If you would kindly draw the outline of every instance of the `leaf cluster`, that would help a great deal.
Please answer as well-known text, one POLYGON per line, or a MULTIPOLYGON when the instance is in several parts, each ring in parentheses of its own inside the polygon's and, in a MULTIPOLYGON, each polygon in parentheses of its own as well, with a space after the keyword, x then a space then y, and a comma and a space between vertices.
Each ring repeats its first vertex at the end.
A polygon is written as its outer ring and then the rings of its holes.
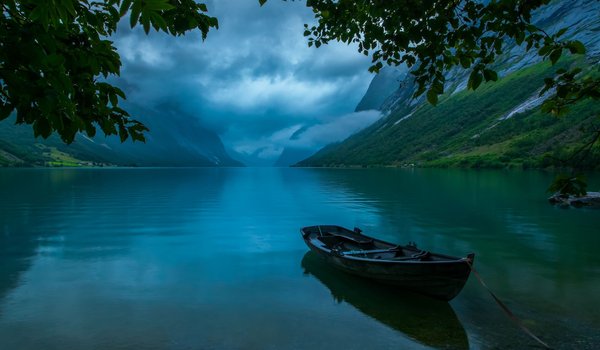
POLYGON ((578 196, 582 196, 586 194, 587 182, 585 176, 582 174, 572 175, 561 174, 557 175, 552 184, 548 189, 548 192, 555 193, 565 196, 570 195, 578 196))
MULTIPOLYGON (((525 45, 526 50, 537 50, 538 55, 555 64, 566 50, 573 54, 585 54, 585 46, 579 41, 559 40, 568 30, 564 28, 551 35, 532 23, 532 12, 547 4, 551 0, 497 0, 493 1, 461 0, 308 0, 306 5, 312 7, 318 23, 314 26, 305 25, 304 35, 308 37, 308 45, 318 47, 332 40, 357 44, 359 52, 372 58, 371 72, 378 72, 384 64, 395 65, 405 64, 411 68, 417 85, 414 98, 426 92, 427 100, 434 105, 438 102, 438 96, 444 93, 445 73, 456 66, 470 71, 467 88, 475 90, 485 81, 496 81, 499 77, 493 65, 509 44, 525 45)), ((599 95, 598 77, 586 82, 576 82, 567 78, 578 73, 565 71, 555 79, 547 80, 546 89, 557 89, 553 104, 546 109, 557 112, 572 101, 599 95)))
POLYGON ((78 132, 84 132, 91 137, 95 135, 98 127, 107 135, 118 135, 123 142, 130 137, 135 141, 145 141, 144 133, 148 129, 119 106, 119 102, 125 98, 123 91, 105 81, 108 76, 120 74, 121 60, 112 42, 108 38, 114 33, 121 18, 129 14, 131 27, 141 24, 147 34, 151 28, 177 36, 196 29, 200 30, 204 39, 210 29, 218 27, 217 19, 206 14, 206 5, 190 0, 110 0, 100 1, 78 0, 6 0, 1 3, 0 26, 0 121, 7 118, 16 111, 16 124, 32 124, 35 136, 47 137, 56 131, 64 142, 71 143, 78 132))

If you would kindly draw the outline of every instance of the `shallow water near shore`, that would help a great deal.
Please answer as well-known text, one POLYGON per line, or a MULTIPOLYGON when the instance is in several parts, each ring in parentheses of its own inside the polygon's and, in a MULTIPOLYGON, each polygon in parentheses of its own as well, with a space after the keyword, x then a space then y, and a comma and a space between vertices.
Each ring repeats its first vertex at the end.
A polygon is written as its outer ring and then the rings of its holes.
MULTIPOLYGON (((298 228, 321 223, 363 228, 365 234, 398 243, 416 242, 421 249, 461 256, 476 252, 475 265, 487 283, 531 330, 556 349, 594 349, 600 347, 600 234, 600 209, 558 209, 548 205, 546 189, 554 176, 545 172, 420 169, 324 169, 253 168, 113 169, 0 169, 0 348, 5 349, 394 349, 521 349, 537 345, 509 320, 472 276, 460 295, 448 304, 391 289, 335 271, 307 251, 298 228)), ((600 175, 589 176, 590 190, 600 190, 600 175)))

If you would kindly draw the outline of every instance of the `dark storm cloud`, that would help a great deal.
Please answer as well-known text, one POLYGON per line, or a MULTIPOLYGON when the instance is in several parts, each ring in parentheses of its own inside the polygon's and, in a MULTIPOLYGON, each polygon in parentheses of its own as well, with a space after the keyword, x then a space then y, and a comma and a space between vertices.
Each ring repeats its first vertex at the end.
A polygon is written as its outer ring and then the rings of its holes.
POLYGON ((303 24, 313 22, 312 13, 302 2, 269 1, 262 9, 256 0, 221 0, 208 2, 209 13, 219 19, 220 28, 209 33, 207 40, 203 42, 197 32, 176 38, 160 33, 144 34, 140 27, 130 31, 127 21, 120 24, 118 34, 113 38, 123 61, 122 77, 114 81, 127 91, 129 103, 160 108, 176 105, 179 110, 199 118, 204 125, 220 134, 227 146, 240 151, 252 153, 252 148, 272 148, 275 152, 284 146, 283 137, 301 128, 322 125, 339 129, 332 133, 341 135, 350 133, 372 121, 372 117, 348 124, 348 115, 353 110, 368 86, 371 77, 367 71, 369 59, 357 52, 355 48, 337 43, 323 46, 318 49, 307 47, 303 24), (344 122, 335 123, 338 118, 344 122))

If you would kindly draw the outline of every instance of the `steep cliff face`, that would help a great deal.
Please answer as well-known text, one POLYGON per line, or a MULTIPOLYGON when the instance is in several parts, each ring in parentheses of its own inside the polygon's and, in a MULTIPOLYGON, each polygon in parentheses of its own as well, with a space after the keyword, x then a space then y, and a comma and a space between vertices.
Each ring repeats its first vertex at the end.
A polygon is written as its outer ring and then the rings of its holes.
POLYGON ((380 71, 372 80, 365 94, 355 109, 356 112, 367 110, 380 110, 386 99, 399 89, 400 85, 407 77, 408 69, 404 66, 400 67, 383 67, 380 71))
MULTIPOLYGON (((465 91, 469 72, 458 69, 448 72, 446 77, 447 88, 437 107, 429 106, 422 96, 413 100, 414 84, 409 72, 400 70, 402 74, 390 78, 386 75, 374 79, 372 85, 383 86, 396 82, 398 88, 387 97, 377 96, 383 101, 377 109, 384 111, 388 116, 341 143, 327 147, 298 164, 302 166, 385 165, 404 165, 409 164, 451 166, 549 166, 549 159, 558 158, 584 142, 586 133, 580 130, 596 123, 600 105, 588 101, 573 107, 570 115, 560 119, 541 114, 539 107, 543 99, 538 96, 544 78, 551 75, 556 69, 576 65, 585 69, 588 74, 598 74, 600 51, 600 2, 593 0, 562 0, 552 2, 536 13, 536 22, 551 34, 565 27, 569 28, 564 37, 582 41, 587 47, 586 57, 572 57, 563 59, 554 67, 541 62, 535 51, 528 52, 513 43, 497 61, 497 69, 501 78, 498 82, 483 85, 476 91, 465 91)), ((370 95, 368 101, 376 101, 370 95)))
POLYGON ((117 138, 109 138, 104 140, 105 144, 123 157, 137 165, 148 166, 244 166, 239 162, 234 160, 228 155, 222 142, 218 135, 202 126, 201 122, 194 116, 178 110, 176 106, 163 106, 156 110, 149 110, 141 108, 130 108, 130 110, 140 116, 140 120, 150 128, 145 144, 128 142, 121 144, 117 138))

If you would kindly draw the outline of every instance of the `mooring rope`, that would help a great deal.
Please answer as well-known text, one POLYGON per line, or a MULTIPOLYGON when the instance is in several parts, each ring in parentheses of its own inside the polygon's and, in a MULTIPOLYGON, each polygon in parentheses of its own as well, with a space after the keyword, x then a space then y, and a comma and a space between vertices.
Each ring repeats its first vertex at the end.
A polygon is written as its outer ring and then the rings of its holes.
POLYGON ((469 260, 465 260, 473 273, 482 286, 484 287, 496 302, 512 321, 517 324, 518 327, 533 339, 543 346, 547 349, 553 349, 538 337, 523 324, 522 320, 517 317, 490 289, 483 280, 480 275, 475 268, 474 268, 469 260))

